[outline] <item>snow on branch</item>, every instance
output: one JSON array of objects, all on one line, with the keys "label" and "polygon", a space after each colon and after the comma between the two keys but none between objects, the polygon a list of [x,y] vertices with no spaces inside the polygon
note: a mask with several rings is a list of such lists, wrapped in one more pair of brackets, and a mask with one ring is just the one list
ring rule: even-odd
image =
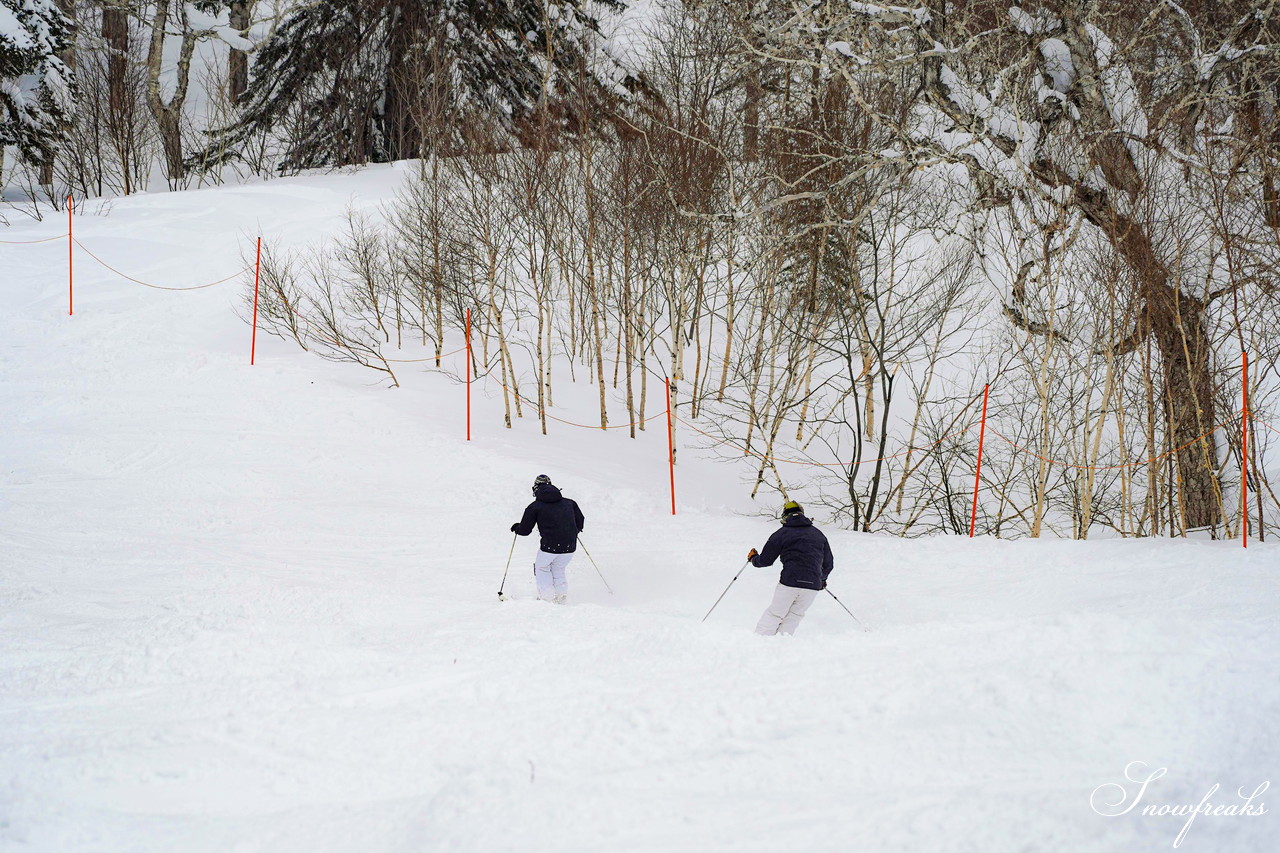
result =
[{"label": "snow on branch", "polygon": [[953,56],[962,52],[962,48],[949,48],[936,42],[931,49],[914,51],[887,58],[874,59],[854,53],[848,41],[836,41],[827,45],[827,50],[837,53],[852,60],[862,68],[881,70],[912,64],[926,59]]},{"label": "snow on branch", "polygon": [[[881,24],[901,24],[921,29],[933,22],[933,16],[927,8],[895,6],[861,2],[848,2],[847,9],[849,16]],[[824,3],[814,1],[802,8],[798,7],[794,16],[780,27],[780,31],[789,31],[799,26],[803,28],[811,25],[816,12]]]},{"label": "snow on branch", "polygon": [[1140,96],[1131,69],[1117,58],[1114,42],[1102,30],[1090,23],[1085,23],[1085,29],[1094,47],[1094,58],[1101,76],[1103,101],[1115,125],[1130,136],[1140,138],[1147,137],[1149,127],[1146,113],[1139,105]]},{"label": "snow on branch", "polygon": [[850,12],[884,23],[903,23],[924,26],[932,21],[932,16],[928,9],[921,7],[912,8],[897,6],[885,6],[877,4],[858,2],[850,2],[849,7]]},{"label": "snow on branch", "polygon": [[1037,10],[1034,15],[1028,13],[1018,6],[1014,6],[1009,9],[1009,13],[1015,28],[1027,35],[1037,35],[1055,32],[1061,28],[1062,24],[1061,19],[1043,9]]},{"label": "snow on branch", "polygon": [[188,3],[187,8],[188,19],[193,30],[203,34],[213,35],[225,42],[234,49],[246,52],[255,51],[257,44],[246,38],[233,28],[229,22],[229,9],[224,8],[214,14]]}]

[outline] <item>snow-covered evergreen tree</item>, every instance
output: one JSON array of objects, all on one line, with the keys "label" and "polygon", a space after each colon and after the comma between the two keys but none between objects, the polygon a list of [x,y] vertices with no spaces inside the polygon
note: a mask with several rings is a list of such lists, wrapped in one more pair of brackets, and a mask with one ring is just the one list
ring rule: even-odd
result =
[{"label": "snow-covered evergreen tree", "polygon": [[71,71],[57,54],[67,47],[72,26],[53,0],[0,0],[0,146],[16,146],[24,160],[33,163],[44,164],[62,139],[75,107],[74,79]]},{"label": "snow-covered evergreen tree", "polygon": [[[621,94],[630,79],[601,49],[599,14],[623,8],[625,0],[492,0],[480,3],[463,0],[352,0],[304,5],[286,19],[255,57],[251,84],[243,100],[240,122],[216,135],[214,149],[230,157],[246,138],[269,129],[279,133],[284,143],[283,169],[408,158],[457,143],[464,124],[513,130],[540,105],[547,106],[561,124],[572,124],[584,110],[595,110],[612,95]],[[568,108],[562,95],[571,79],[575,108]]]}]

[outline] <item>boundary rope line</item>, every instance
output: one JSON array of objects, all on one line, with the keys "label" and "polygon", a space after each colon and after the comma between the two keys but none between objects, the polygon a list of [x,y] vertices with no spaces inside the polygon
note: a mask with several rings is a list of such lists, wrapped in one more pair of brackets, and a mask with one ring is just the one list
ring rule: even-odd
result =
[{"label": "boundary rope line", "polygon": [[1051,458],[1042,456],[1027,448],[1017,444],[988,425],[989,430],[1012,447],[1046,463],[1082,470],[1114,470],[1138,467],[1156,462],[1181,451],[1199,442],[1220,428],[1227,426],[1231,422],[1221,422],[1199,436],[1180,446],[1148,459],[1119,465],[1091,466],[1059,461]]},{"label": "boundary rope line", "polygon": [[77,239],[73,239],[75,244],[102,266],[119,276],[129,281],[149,288],[167,291],[190,291],[208,288],[227,282],[253,269],[251,266],[243,268],[224,278],[210,283],[187,287],[171,287],[152,284],[133,277],[113,267],[95,254]]},{"label": "boundary rope line", "polygon": [[[311,329],[318,339],[327,345],[342,349],[340,344],[318,334],[315,330],[314,324],[292,305],[288,305],[289,310]],[[556,416],[548,412],[543,412],[548,419],[565,425],[587,429],[600,430],[601,427],[574,422]],[[642,426],[660,415],[648,415],[637,421],[604,427],[603,429],[619,429]],[[530,399],[504,383],[498,382],[497,384],[527,405],[538,409],[540,404]],[[382,357],[385,362],[405,364],[436,361],[437,357],[433,355],[422,359],[393,359]],[[449,352],[440,354],[439,359],[468,351],[468,347],[464,346]],[[491,370],[476,378],[492,378]]]},{"label": "boundary rope line", "polygon": [[[553,415],[548,411],[544,413],[547,419],[566,425],[598,431],[602,430],[625,429],[634,426],[642,426],[652,420],[660,419],[666,412],[665,408],[655,414],[645,415],[639,420],[621,424],[610,425],[602,428],[598,425],[583,424],[571,421]],[[539,404],[534,400],[528,398],[503,382],[495,380],[496,384],[501,388],[507,391],[527,405],[537,410]],[[485,372],[474,377],[476,379],[493,379],[493,369],[491,365]]]},{"label": "boundary rope line", "polygon": [[[344,348],[341,344],[319,334],[314,324],[291,304],[285,302],[285,307],[308,327],[318,340],[327,345],[340,349]],[[439,357],[434,355],[418,359],[392,359],[383,357],[379,354],[383,361],[390,363],[398,363],[402,364],[421,363],[433,361],[464,352],[468,349],[465,345],[461,348],[448,352],[440,353]]]},{"label": "boundary rope line", "polygon": [[[0,245],[33,245],[51,242],[71,237],[73,243],[104,268],[133,283],[153,289],[174,292],[184,292],[205,289],[225,283],[253,269],[249,265],[224,278],[209,283],[187,287],[175,287],[153,284],[130,276],[106,262],[81,242],[68,233],[35,240],[21,241],[0,240]],[[991,432],[1011,447],[1049,464],[1080,470],[1115,470],[1139,467],[1157,462],[1190,447],[1219,429],[1229,426],[1229,422],[1220,422],[1201,435],[1180,446],[1148,459],[1116,465],[1094,466],[1064,462],[1040,455],[1029,448],[1018,444],[992,427]],[[846,467],[847,462],[825,463],[770,456],[734,444],[732,440],[717,438],[673,413],[673,420],[720,445],[729,445],[763,461],[818,467]],[[593,430],[621,429],[644,425],[660,415],[645,415],[638,421],[602,427],[574,422],[549,413],[535,402],[500,381],[499,386],[524,403],[538,410],[539,415],[564,425]],[[935,447],[948,439],[971,429],[975,425],[971,424],[947,434],[927,445],[908,448],[900,452],[876,459],[862,460],[859,464],[885,461]],[[378,355],[387,363],[410,364],[434,361],[468,351],[468,346],[451,351],[417,359],[393,359]],[[289,310],[314,329],[313,324],[290,304]],[[1253,419],[1267,429],[1280,435],[1280,430],[1265,421]],[[342,349],[342,345],[316,334],[320,342]]]},{"label": "boundary rope line", "polygon": [[[658,414],[648,415],[643,415],[640,420],[622,424],[610,425],[603,427],[569,421],[551,414],[545,411],[541,412],[549,419],[567,425],[596,431],[629,428],[633,426],[642,426],[652,420],[658,419],[667,410],[663,409]],[[537,409],[539,405],[537,401],[531,400],[503,383],[499,382],[499,386],[508,391],[526,404]]]},{"label": "boundary rope line", "polygon": [[38,240],[22,241],[16,241],[0,240],[0,244],[9,245],[30,245],[50,242],[67,238],[68,234],[64,234]]},{"label": "boundary rope line", "polygon": [[[467,348],[465,346],[453,351],[442,353],[438,356],[433,355],[425,358],[417,359],[383,359],[389,363],[400,363],[404,364],[428,362],[465,352]],[[336,345],[331,342],[327,342],[331,345]]]},{"label": "boundary rope line", "polygon": [[[712,440],[718,444],[727,444],[743,451],[743,455],[750,455],[761,460],[814,467],[847,467],[847,462],[823,463],[806,460],[798,460],[767,456],[759,452],[740,447],[728,439],[722,439],[715,437],[677,416],[675,420],[692,430]],[[946,434],[934,442],[923,446],[914,446],[897,453],[874,459],[862,460],[858,464],[868,464],[901,457],[917,451],[928,450],[957,435],[971,430],[976,424],[969,424]]]},{"label": "boundary rope line", "polygon": [[[1028,448],[1014,442],[987,424],[990,431],[1013,448],[1050,464],[1081,470],[1116,470],[1128,468],[1135,468],[1154,463],[1188,448],[1207,437],[1217,430],[1229,426],[1231,422],[1221,422],[1199,436],[1180,446],[1148,459],[1118,465],[1090,466],[1056,460],[1036,453]],[[678,415],[673,415],[673,420],[720,445],[728,445],[762,461],[826,468],[848,466],[843,462],[825,463],[771,456],[736,445],[732,440],[719,438],[706,432]],[[956,436],[972,429],[977,424],[971,424],[952,430],[935,441],[925,445],[910,447],[896,453],[873,459],[861,460],[859,464],[869,464],[899,458],[920,451],[927,451]],[[646,415],[641,420],[630,423],[606,426],[602,429],[621,429],[644,424],[659,417],[664,413],[665,409],[655,415]],[[545,417],[562,424],[585,429],[600,430],[602,427],[570,421],[548,413]],[[499,381],[499,386],[535,409],[539,404]],[[1280,430],[1263,421],[1258,420],[1267,428],[1280,434]]]},{"label": "boundary rope line", "polygon": [[[992,433],[1013,448],[1049,464],[1080,470],[1116,470],[1139,467],[1159,461],[1171,455],[1182,451],[1207,437],[1217,430],[1229,426],[1229,422],[1221,422],[1185,444],[1148,459],[1116,465],[1090,466],[1056,460],[1039,454],[1024,446],[1018,444],[991,427]],[[719,445],[728,445],[762,461],[817,467],[847,467],[845,462],[824,463],[770,456],[736,445],[729,439],[717,438],[673,413],[672,419]],[[498,382],[500,387],[548,419],[567,426],[595,430],[624,429],[636,426],[643,426],[666,411],[653,415],[644,415],[637,421],[602,427],[570,421],[547,412],[534,401],[504,383]],[[244,268],[223,279],[207,284],[183,288],[159,286],[138,280],[116,269],[97,256],[77,239],[72,241],[102,266],[128,280],[150,288],[171,291],[185,291],[203,289],[221,284],[249,271],[253,266]],[[927,445],[910,447],[900,452],[869,460],[861,460],[858,464],[867,464],[899,458],[918,451],[930,450],[952,437],[971,430],[975,423],[952,431]],[[417,359],[396,359],[381,357],[384,362],[399,364],[425,363],[466,352],[469,348],[465,346],[451,351]],[[314,331],[313,323],[291,305],[287,305],[290,311]],[[321,342],[341,349],[343,345],[316,334]],[[1261,420],[1254,419],[1268,429],[1280,435],[1280,430]],[[29,243],[49,242],[69,236],[64,234]],[[484,377],[492,377],[492,371],[487,371]],[[10,241],[0,241],[0,244],[14,244]]]},{"label": "boundary rope line", "polygon": [[[1040,455],[1026,447],[1017,444],[1000,433],[988,424],[988,430],[1017,450],[1051,464],[1083,470],[1114,470],[1138,467],[1156,462],[1188,448],[1212,434],[1218,429],[1229,426],[1231,422],[1222,422],[1189,442],[1151,458],[1118,465],[1090,466],[1064,462]],[[759,460],[816,467],[846,467],[847,463],[824,463],[770,456],[734,444],[732,440],[719,438],[702,430],[695,425],[677,416],[676,421],[719,445],[729,445]],[[972,429],[975,423],[946,434],[936,441],[926,445],[912,447],[897,453],[874,459],[863,460],[858,464],[868,464],[898,458],[917,451],[929,450],[952,437]],[[1263,421],[1257,422],[1280,435],[1280,430]]]}]

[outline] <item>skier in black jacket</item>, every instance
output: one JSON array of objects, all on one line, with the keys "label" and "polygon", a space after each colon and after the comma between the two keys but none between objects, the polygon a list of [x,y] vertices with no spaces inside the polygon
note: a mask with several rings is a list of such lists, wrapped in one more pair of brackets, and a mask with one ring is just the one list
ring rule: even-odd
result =
[{"label": "skier in black jacket", "polygon": [[826,581],[833,568],[833,555],[826,538],[803,513],[802,505],[794,501],[784,503],[781,528],[774,532],[760,552],[752,548],[747,558],[755,567],[769,567],[781,556],[782,570],[772,603],[763,614],[756,628],[756,633],[764,635],[792,634],[819,591],[826,589]]},{"label": "skier in black jacket", "polygon": [[576,550],[577,536],[584,528],[585,519],[576,502],[563,496],[546,474],[539,474],[534,482],[533,491],[535,499],[526,509],[520,522],[511,525],[511,531],[520,536],[528,536],[536,526],[540,535],[540,548],[534,561],[534,572],[539,598],[561,604],[565,603],[567,596],[567,584],[565,570]]}]

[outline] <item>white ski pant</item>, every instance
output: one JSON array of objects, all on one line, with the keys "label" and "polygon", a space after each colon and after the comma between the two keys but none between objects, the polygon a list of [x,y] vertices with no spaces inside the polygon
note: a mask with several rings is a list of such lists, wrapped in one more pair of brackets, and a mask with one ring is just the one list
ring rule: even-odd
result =
[{"label": "white ski pant", "polygon": [[548,601],[552,600],[556,595],[567,595],[567,582],[565,574],[565,569],[573,557],[573,553],[561,554],[554,554],[545,552],[540,549],[537,553],[534,564],[534,572],[539,598]]},{"label": "white ski pant", "polygon": [[764,612],[756,628],[756,633],[762,635],[793,634],[803,616],[818,594],[818,590],[795,588],[779,584],[776,589],[772,602]]}]

